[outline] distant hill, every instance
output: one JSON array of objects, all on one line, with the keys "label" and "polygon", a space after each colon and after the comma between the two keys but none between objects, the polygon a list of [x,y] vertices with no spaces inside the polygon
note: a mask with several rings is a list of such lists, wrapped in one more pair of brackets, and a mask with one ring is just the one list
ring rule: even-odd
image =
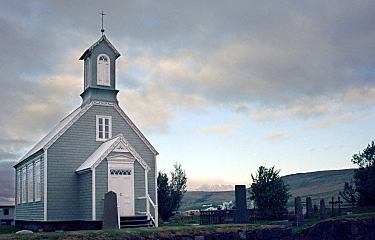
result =
[{"label": "distant hill", "polygon": [[[295,196],[300,196],[302,197],[311,196],[313,203],[318,205],[320,198],[325,198],[327,200],[333,196],[337,197],[339,193],[343,189],[344,183],[352,178],[355,169],[345,169],[341,170],[332,170],[304,173],[300,173],[283,176],[284,181],[289,185],[292,196],[289,200],[291,207]],[[222,203],[225,201],[234,201],[234,191],[220,191],[216,192],[200,191],[189,191],[184,196],[181,206],[181,210],[204,208],[201,206],[210,204],[217,205]]]}]

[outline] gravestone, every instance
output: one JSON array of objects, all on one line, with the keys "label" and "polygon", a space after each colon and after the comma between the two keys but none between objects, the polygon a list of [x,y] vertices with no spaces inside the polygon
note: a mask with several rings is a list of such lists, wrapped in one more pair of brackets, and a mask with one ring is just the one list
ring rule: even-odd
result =
[{"label": "gravestone", "polygon": [[303,212],[303,208],[302,204],[301,199],[300,197],[296,197],[295,200],[295,216],[296,226],[303,226],[304,220]]},{"label": "gravestone", "polygon": [[322,199],[320,201],[320,219],[325,219],[327,218],[327,214],[326,210],[325,201],[326,200]]},{"label": "gravestone", "polygon": [[235,223],[245,223],[247,218],[247,209],[246,190],[246,186],[244,185],[235,185],[235,199],[236,207],[234,215],[234,219]]},{"label": "gravestone", "polygon": [[311,197],[306,197],[306,218],[312,218],[313,216],[314,211],[313,210]]},{"label": "gravestone", "polygon": [[119,229],[118,215],[117,202],[117,198],[116,193],[115,193],[111,191],[107,193],[106,193],[104,197],[104,205],[103,224],[103,229]]}]

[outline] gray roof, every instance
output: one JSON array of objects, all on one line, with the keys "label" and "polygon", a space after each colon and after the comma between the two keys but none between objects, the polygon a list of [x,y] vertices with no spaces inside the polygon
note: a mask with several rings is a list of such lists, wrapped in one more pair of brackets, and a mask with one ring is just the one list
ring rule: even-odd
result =
[{"label": "gray roof", "polygon": [[56,135],[81,111],[81,107],[79,107],[76,109],[66,117],[62,120],[43,138],[28,152],[17,162],[17,164],[21,162],[32,155],[37,152],[41,149]]},{"label": "gray roof", "polygon": [[80,60],[84,60],[90,54],[93,49],[103,41],[105,41],[108,45],[113,51],[114,51],[116,60],[121,55],[110,42],[105,35],[102,35],[102,37],[86,50],[79,59]]}]

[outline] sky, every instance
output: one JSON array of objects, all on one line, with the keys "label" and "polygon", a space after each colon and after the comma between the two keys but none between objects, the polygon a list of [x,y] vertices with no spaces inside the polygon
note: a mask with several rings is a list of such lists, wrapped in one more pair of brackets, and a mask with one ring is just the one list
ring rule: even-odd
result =
[{"label": "sky", "polygon": [[208,1],[1,1],[0,17],[0,129],[0,187],[3,192],[0,202],[12,199],[14,184],[14,172],[12,165],[18,160],[61,119],[82,103],[79,95],[83,89],[83,63],[77,59],[92,44],[100,38],[100,10],[106,12],[104,23],[106,35],[122,55],[117,61],[117,87],[120,91],[118,96],[120,105],[158,150],[158,169],[170,173],[175,162],[181,164],[189,180],[189,189],[202,189],[214,184],[224,188],[236,184],[249,184],[258,166],[277,167],[282,175],[319,170],[353,168],[350,158],[375,138],[375,1],[322,0],[312,1]]}]

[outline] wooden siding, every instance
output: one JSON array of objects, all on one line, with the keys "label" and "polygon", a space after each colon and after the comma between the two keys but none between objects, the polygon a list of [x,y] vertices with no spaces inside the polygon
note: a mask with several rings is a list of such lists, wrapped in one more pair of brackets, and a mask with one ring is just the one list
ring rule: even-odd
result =
[{"label": "wooden siding", "polygon": [[108,191],[108,164],[106,160],[104,160],[96,167],[95,174],[96,180],[95,184],[96,190],[96,219],[98,220],[102,220],[103,216],[104,202],[104,196]]},{"label": "wooden siding", "polygon": [[[152,169],[148,174],[149,182],[149,194],[155,202],[155,196],[154,183],[155,179],[154,172],[154,155],[145,144],[131,128],[113,106],[93,106],[58,139],[48,150],[48,220],[76,220],[87,214],[80,214],[80,197],[79,175],[74,172],[103,142],[96,142],[96,115],[103,115],[112,116],[112,137],[122,133],[133,147]],[[101,182],[105,177],[101,166],[96,173],[97,177],[96,197],[97,219],[100,219],[102,215],[102,205],[101,203],[106,183]],[[137,163],[135,165],[135,198],[144,196],[145,191],[144,174],[143,168]],[[136,211],[145,211],[145,200],[135,200]]]},{"label": "wooden siding", "polygon": [[79,175],[79,204],[80,220],[92,220],[92,171],[88,171],[84,173]]},{"label": "wooden siding", "polygon": [[[15,220],[19,220],[42,221],[44,220],[44,196],[43,192],[44,186],[44,157],[43,152],[36,155],[32,156],[24,161],[16,167],[16,183],[15,185],[16,189],[15,194],[16,192],[15,207]],[[31,162],[35,162],[36,160],[40,160],[41,172],[40,171],[41,183],[41,201],[36,202],[24,203],[17,204],[17,173],[18,169],[22,169],[25,165],[26,166]],[[35,184],[33,184],[33,192],[35,197]],[[28,192],[26,188],[26,199],[28,199]],[[21,195],[22,188],[20,193]]]}]

